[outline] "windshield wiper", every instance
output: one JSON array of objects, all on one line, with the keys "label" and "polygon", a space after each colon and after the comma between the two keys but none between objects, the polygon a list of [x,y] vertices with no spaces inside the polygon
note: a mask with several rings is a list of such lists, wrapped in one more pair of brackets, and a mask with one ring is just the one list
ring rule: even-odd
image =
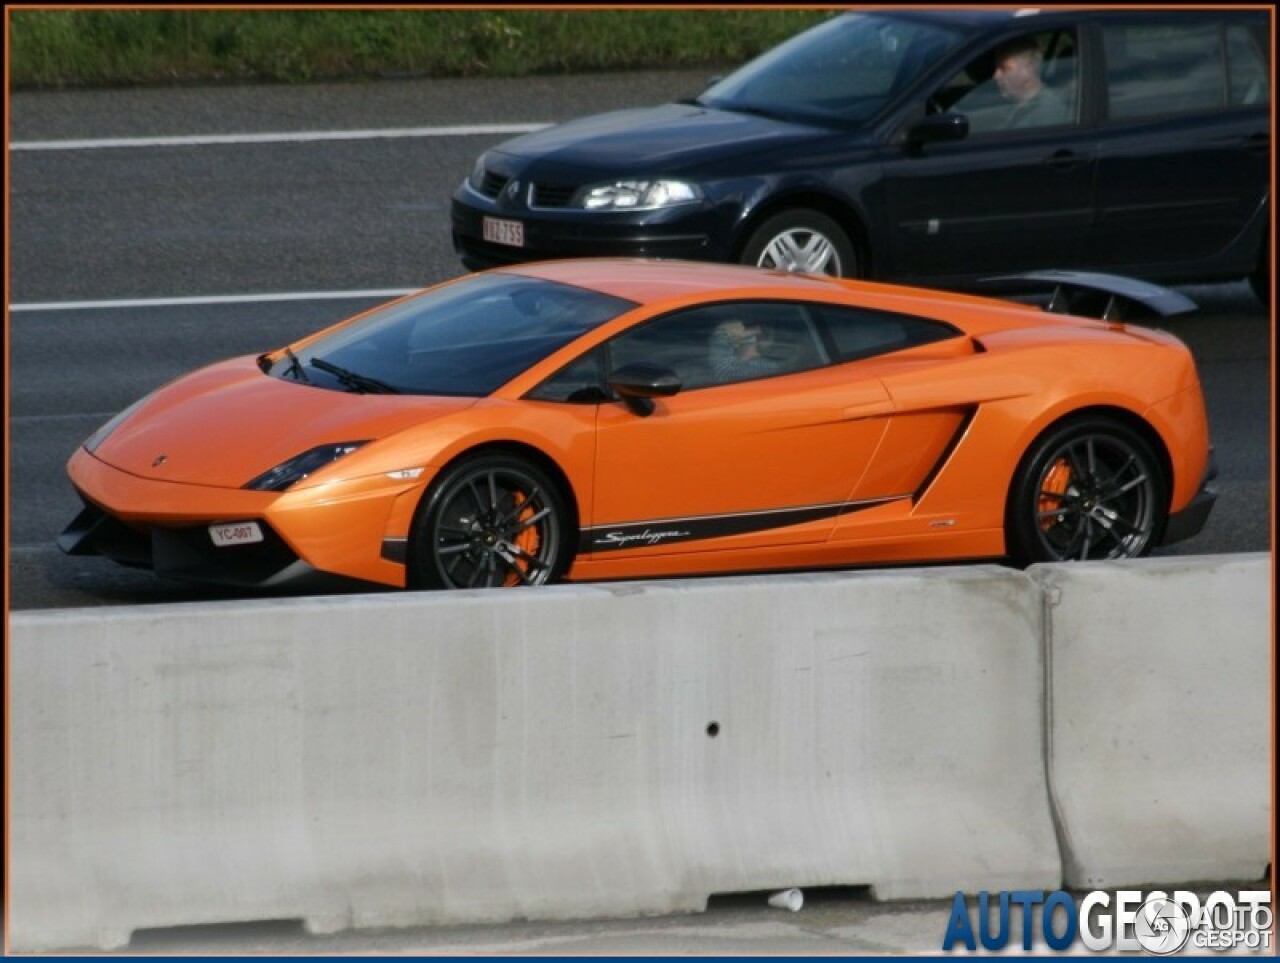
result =
[{"label": "windshield wiper", "polygon": [[311,380],[305,372],[304,367],[291,349],[285,346],[284,351],[290,363],[286,371],[294,374],[297,380],[303,383],[310,384]]},{"label": "windshield wiper", "polygon": [[312,358],[309,363],[314,366],[335,376],[342,384],[351,389],[360,392],[393,394],[401,392],[398,388],[377,379],[355,373],[325,360],[320,358]]}]

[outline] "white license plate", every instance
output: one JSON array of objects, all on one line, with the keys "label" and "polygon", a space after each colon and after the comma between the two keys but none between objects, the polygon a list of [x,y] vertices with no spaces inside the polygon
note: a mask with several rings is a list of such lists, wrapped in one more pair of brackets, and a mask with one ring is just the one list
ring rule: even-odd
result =
[{"label": "white license plate", "polygon": [[516,247],[524,247],[523,223],[515,221],[492,218],[485,216],[483,220],[483,236],[486,241]]},{"label": "white license plate", "polygon": [[215,546],[222,547],[261,542],[265,539],[258,523],[253,521],[242,522],[213,525],[209,526],[209,532]]}]

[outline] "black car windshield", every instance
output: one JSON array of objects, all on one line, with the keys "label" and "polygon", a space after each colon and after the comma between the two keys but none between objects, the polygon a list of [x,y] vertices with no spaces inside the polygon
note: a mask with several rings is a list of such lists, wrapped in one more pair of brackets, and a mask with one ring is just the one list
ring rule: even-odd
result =
[{"label": "black car windshield", "polygon": [[489,394],[538,361],[587,332],[635,306],[632,302],[580,288],[520,275],[494,273],[475,276],[377,310],[358,321],[281,358],[270,369],[273,376],[339,390],[480,397]]},{"label": "black car windshield", "polygon": [[935,23],[878,14],[848,14],[823,22],[762,55],[708,89],[697,100],[712,108],[753,112],[805,121],[858,124],[869,120],[892,99],[968,36],[964,31]]}]

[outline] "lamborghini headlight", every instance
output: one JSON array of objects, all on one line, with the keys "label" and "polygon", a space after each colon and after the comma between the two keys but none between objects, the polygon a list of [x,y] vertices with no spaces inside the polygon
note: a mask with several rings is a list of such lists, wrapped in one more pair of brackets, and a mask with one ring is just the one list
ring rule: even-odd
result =
[{"label": "lamborghini headlight", "polygon": [[595,211],[653,210],[700,201],[704,195],[696,184],[678,180],[664,179],[637,179],[633,180],[621,180],[589,186],[580,190],[575,197],[575,206]]},{"label": "lamborghini headlight", "polygon": [[244,486],[247,489],[262,491],[282,491],[304,479],[316,471],[353,452],[369,442],[365,440],[321,445],[289,459],[255,478]]}]

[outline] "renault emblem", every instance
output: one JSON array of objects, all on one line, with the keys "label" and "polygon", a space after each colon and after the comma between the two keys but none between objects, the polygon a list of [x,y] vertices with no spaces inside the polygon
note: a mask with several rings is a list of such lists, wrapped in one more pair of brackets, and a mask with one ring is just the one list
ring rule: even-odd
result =
[{"label": "renault emblem", "polygon": [[153,468],[159,467],[167,462],[167,455],[162,453],[155,458],[152,463]]}]

